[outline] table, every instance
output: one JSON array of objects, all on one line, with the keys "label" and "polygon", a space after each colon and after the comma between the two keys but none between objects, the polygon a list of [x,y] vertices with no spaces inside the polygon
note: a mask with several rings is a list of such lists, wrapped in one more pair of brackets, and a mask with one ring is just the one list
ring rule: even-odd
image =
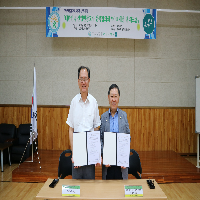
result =
[{"label": "table", "polygon": [[[167,199],[167,197],[159,186],[155,180],[154,181],[155,189],[150,189],[146,182],[146,179],[140,179],[118,180],[89,180],[81,179],[83,180],[77,179],[78,180],[72,179],[60,179],[55,188],[50,188],[49,185],[53,180],[54,179],[48,179],[43,186],[36,197],[36,198],[45,199],[79,199],[79,200],[84,199],[96,199],[100,200],[101,199],[105,200],[108,199],[108,200],[131,199],[149,200],[150,199],[160,200]],[[124,185],[142,185],[143,189],[143,197],[126,197],[125,199]],[[80,197],[68,197],[62,196],[62,185],[80,185]]]},{"label": "table", "polygon": [[9,165],[11,165],[10,154],[9,147],[12,146],[12,143],[0,143],[1,157],[1,172],[3,172],[3,150],[8,148],[9,161]]}]

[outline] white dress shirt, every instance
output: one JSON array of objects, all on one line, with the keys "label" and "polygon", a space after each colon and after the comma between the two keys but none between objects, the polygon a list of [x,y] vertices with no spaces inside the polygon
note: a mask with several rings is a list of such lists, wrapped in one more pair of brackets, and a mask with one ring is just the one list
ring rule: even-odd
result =
[{"label": "white dress shirt", "polygon": [[71,127],[74,128],[74,132],[94,131],[94,128],[96,128],[101,125],[101,123],[99,115],[98,105],[96,100],[89,92],[87,98],[85,102],[82,101],[81,94],[79,93],[72,99],[68,116],[66,123]]}]

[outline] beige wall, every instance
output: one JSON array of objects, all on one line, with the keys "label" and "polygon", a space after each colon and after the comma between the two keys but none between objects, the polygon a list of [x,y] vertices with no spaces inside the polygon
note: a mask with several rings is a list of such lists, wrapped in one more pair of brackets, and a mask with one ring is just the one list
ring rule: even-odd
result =
[{"label": "beige wall", "polygon": [[[70,105],[71,100],[79,91],[77,81],[77,70],[80,65],[88,66],[91,70],[91,81],[89,92],[97,99],[99,106],[108,106],[107,95],[108,88],[113,82],[119,85],[121,91],[120,106],[166,106],[195,107],[195,75],[200,74],[200,14],[184,13],[175,13],[157,12],[157,40],[113,39],[87,38],[46,38],[46,10],[0,10],[0,104],[31,104],[31,98],[33,86],[33,67],[36,66],[37,78],[37,95],[38,105]],[[58,6],[109,7],[142,8],[200,10],[200,0],[168,0],[163,1],[157,0],[69,0],[46,0],[40,1],[10,0],[0,0],[0,6],[35,7]]]}]

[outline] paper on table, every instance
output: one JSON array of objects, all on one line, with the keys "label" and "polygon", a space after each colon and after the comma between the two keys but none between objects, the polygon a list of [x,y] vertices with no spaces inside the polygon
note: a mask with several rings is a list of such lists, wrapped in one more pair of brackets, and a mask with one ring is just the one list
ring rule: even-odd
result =
[{"label": "paper on table", "polygon": [[80,197],[80,185],[72,185],[74,186],[70,185],[62,185],[62,196],[69,196],[76,197]]},{"label": "paper on table", "polygon": [[91,132],[87,132],[87,143],[88,159],[88,165],[99,163],[101,163],[101,152],[100,135],[100,131],[95,131]]},{"label": "paper on table", "polygon": [[143,192],[142,185],[126,185],[124,186],[125,190],[125,197],[143,197]]},{"label": "paper on table", "polygon": [[108,132],[104,132],[104,139],[103,156],[103,164],[106,165],[110,164],[111,165],[116,165],[116,133]]},{"label": "paper on table", "polygon": [[79,133],[73,133],[73,154],[74,166],[82,166],[87,165],[87,159],[86,142],[86,132],[81,132]]},{"label": "paper on table", "polygon": [[129,163],[130,147],[130,134],[121,133],[117,133],[117,166],[120,166],[129,167]]}]

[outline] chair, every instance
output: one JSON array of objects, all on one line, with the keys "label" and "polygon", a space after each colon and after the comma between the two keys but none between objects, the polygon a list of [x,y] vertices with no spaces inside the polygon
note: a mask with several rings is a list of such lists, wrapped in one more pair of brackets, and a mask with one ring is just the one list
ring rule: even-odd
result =
[{"label": "chair", "polygon": [[[70,149],[63,151],[60,155],[59,161],[58,172],[58,178],[60,179],[64,179],[66,176],[71,175],[72,175],[72,160],[71,162],[72,155],[72,151]],[[71,155],[67,157],[65,155],[66,153],[70,153]]]},{"label": "chair", "polygon": [[6,124],[2,123],[1,125],[0,123],[0,143],[11,142],[13,142],[15,137],[16,137],[16,126],[13,124]]},{"label": "chair", "polygon": [[[138,179],[141,179],[142,169],[140,159],[138,154],[135,150],[131,149],[130,148],[130,152],[134,153],[131,156],[130,154],[129,163],[128,174],[132,174],[134,176]],[[140,175],[138,173],[139,171]]]},{"label": "chair", "polygon": [[[11,160],[19,162],[20,160],[23,161],[21,162],[25,161],[31,154],[31,147],[29,139],[30,137],[30,132],[31,124],[20,124],[17,133],[17,142],[12,146],[11,155]],[[22,157],[23,155],[23,159],[22,160],[21,159]],[[28,141],[28,145],[27,143]],[[26,151],[25,149],[26,147]]]},{"label": "chair", "polygon": [[[15,140],[16,134],[16,126],[13,124],[9,124],[4,123],[0,124],[0,143],[3,144],[7,143],[11,143],[13,144]],[[7,152],[7,149],[5,149],[2,151],[4,156],[2,156],[3,160],[3,162],[6,162],[8,160],[9,152],[9,147]],[[10,164],[11,166],[11,163],[9,160]]]}]

